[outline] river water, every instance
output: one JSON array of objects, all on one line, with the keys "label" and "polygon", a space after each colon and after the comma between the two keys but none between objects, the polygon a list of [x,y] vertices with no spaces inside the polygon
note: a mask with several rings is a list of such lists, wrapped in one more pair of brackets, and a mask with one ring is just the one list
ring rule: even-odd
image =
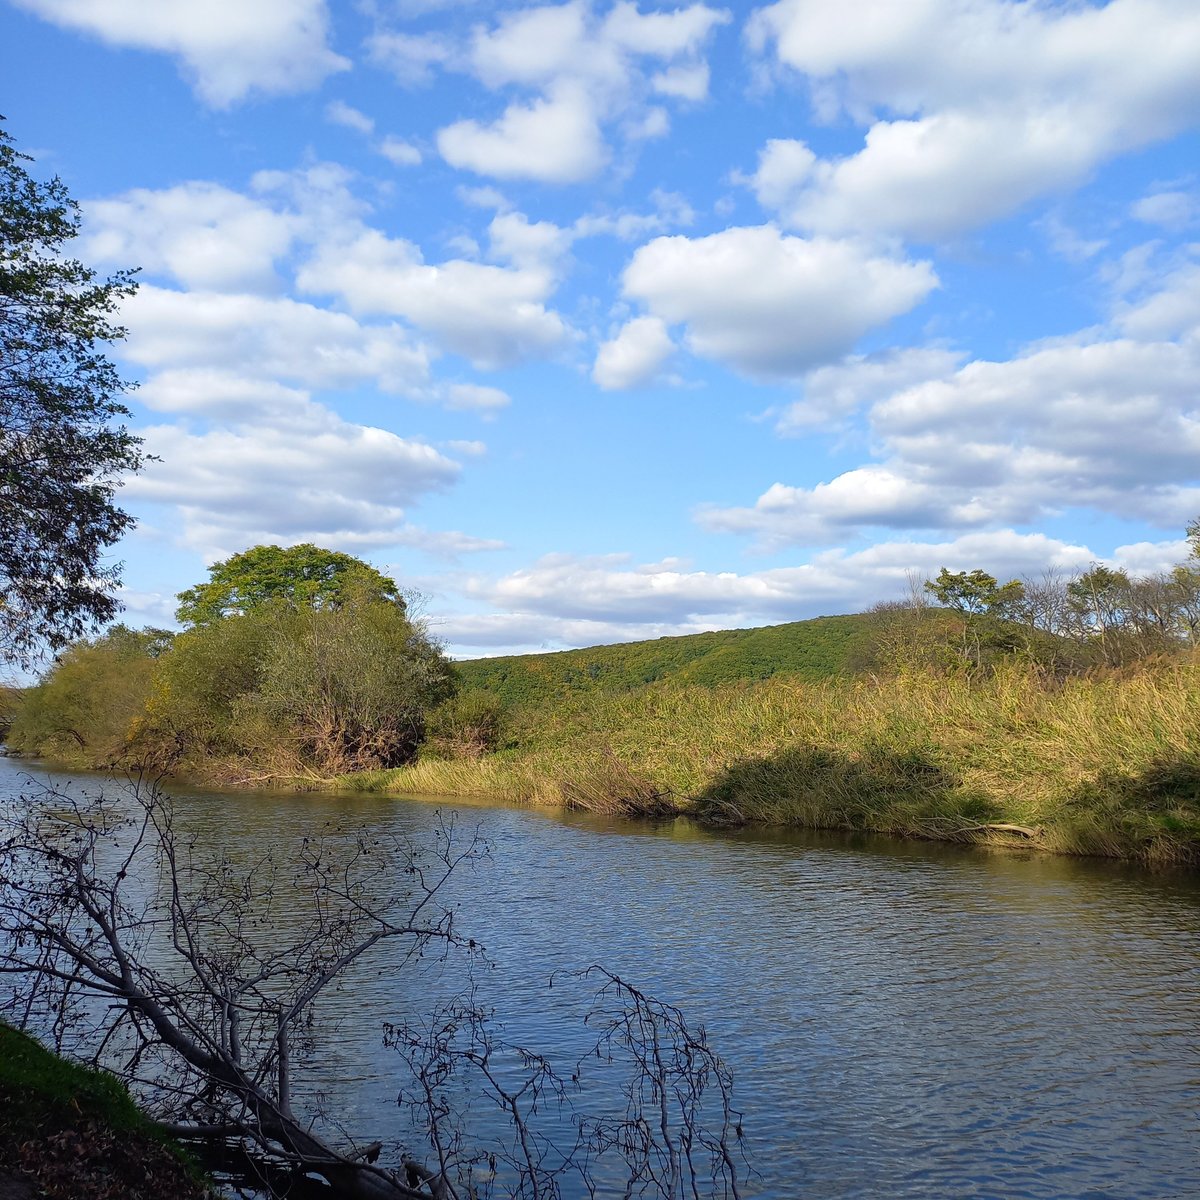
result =
[{"label": "river water", "polygon": [[[453,882],[459,930],[482,941],[496,965],[486,984],[513,1040],[568,1057],[581,1043],[570,989],[547,992],[549,976],[599,963],[702,1023],[732,1069],[750,1157],[757,1172],[743,1194],[769,1198],[929,1200],[933,1198],[1195,1200],[1200,1196],[1200,879],[1108,863],[809,833],[707,833],[684,821],[647,824],[440,800],[180,791],[179,822],[244,863],[293,845],[332,819],[427,842],[442,815],[453,810],[461,827],[478,828],[493,853]],[[338,998],[338,1031],[305,1086],[322,1094],[350,1130],[387,1136],[395,1109],[395,1061],[381,1045],[381,1023],[419,1010],[431,992],[429,972],[400,972],[386,957],[370,962]],[[16,797],[38,769],[0,758],[0,796]],[[85,790],[98,781],[57,776],[55,782]]]}]

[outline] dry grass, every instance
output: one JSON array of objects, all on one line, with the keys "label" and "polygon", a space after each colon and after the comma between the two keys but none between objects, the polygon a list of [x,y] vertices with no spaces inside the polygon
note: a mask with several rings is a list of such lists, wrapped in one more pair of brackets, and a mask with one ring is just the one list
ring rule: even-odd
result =
[{"label": "dry grass", "polygon": [[[779,679],[718,689],[655,687],[614,698],[592,697],[546,715],[515,713],[516,749],[475,761],[432,761],[348,781],[372,790],[485,795],[522,803],[572,806],[624,813],[686,808],[709,820],[863,829],[930,837],[1003,840],[1015,838],[1055,851],[1177,862],[1200,862],[1200,664],[1195,659],[1121,674],[1055,683],[1016,665],[984,680],[932,674],[811,684]],[[1009,823],[1038,831],[1032,838],[986,827]]]}]

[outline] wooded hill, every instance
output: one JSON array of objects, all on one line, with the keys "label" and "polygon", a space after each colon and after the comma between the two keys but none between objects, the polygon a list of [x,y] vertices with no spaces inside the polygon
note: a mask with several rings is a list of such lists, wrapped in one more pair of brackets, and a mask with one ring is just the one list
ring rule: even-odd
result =
[{"label": "wooded hill", "polygon": [[549,702],[567,695],[590,692],[615,693],[630,691],[664,679],[676,684],[710,687],[789,674],[811,681],[855,674],[869,662],[875,622],[872,613],[825,617],[765,627],[711,632],[563,651],[461,661],[455,664],[463,689],[482,689],[498,697],[505,707]]}]

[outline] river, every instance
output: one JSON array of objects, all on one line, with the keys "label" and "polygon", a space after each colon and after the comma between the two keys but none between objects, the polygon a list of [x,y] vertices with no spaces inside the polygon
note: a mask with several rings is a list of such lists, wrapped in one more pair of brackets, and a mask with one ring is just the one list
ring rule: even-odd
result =
[{"label": "river", "polygon": [[[482,941],[497,966],[486,982],[514,1040],[567,1056],[580,1043],[566,996],[546,992],[550,975],[601,963],[701,1022],[732,1069],[755,1177],[743,1193],[764,1198],[928,1200],[932,1198],[1186,1200],[1200,1198],[1200,879],[1186,874],[1155,874],[1127,865],[867,838],[788,832],[708,833],[683,820],[649,824],[458,802],[357,796],[180,792],[180,822],[243,862],[293,844],[331,819],[427,841],[440,814],[453,810],[492,845],[491,856],[455,880],[459,930]],[[420,1008],[430,981],[394,971],[386,958],[362,970],[338,1002],[338,1033],[306,1086],[324,1094],[347,1127],[375,1135],[395,1110],[395,1063],[381,1045],[381,1023]],[[0,758],[0,797],[17,795],[36,767]],[[98,781],[57,775],[56,783],[87,789]]]}]

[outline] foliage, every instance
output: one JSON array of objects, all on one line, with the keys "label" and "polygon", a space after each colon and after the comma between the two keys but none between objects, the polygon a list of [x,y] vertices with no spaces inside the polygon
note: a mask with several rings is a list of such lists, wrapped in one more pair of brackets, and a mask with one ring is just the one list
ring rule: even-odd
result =
[{"label": "foliage", "polygon": [[518,706],[555,704],[569,697],[592,694],[605,695],[634,690],[658,681],[695,684],[707,687],[786,674],[813,680],[850,673],[854,659],[860,656],[870,637],[870,620],[862,615],[830,617],[753,629],[721,631],[551,653],[481,659],[456,664],[464,690],[484,689],[499,698],[506,710]]},{"label": "foliage", "polygon": [[323,778],[340,772],[394,767],[413,758],[424,736],[426,712],[449,699],[456,688],[450,666],[420,625],[411,620],[394,584],[357,559],[304,545],[284,551],[268,545],[216,565],[211,581],[191,591],[193,626],[176,637],[152,629],[138,634],[119,626],[101,638],[70,647],[41,682],[26,693],[9,742],[17,751],[88,766],[126,764],[184,771],[197,777],[244,783]]},{"label": "foliage", "polygon": [[221,775],[244,782],[327,776],[337,772],[395,766],[412,758],[424,734],[424,713],[450,695],[452,683],[448,662],[398,604],[355,599],[338,608],[293,608],[281,603],[260,605],[247,613],[198,626],[180,635],[156,672],[144,732],[145,744],[154,746],[160,760],[171,757],[192,773]]},{"label": "foliage", "polygon": [[403,609],[404,603],[395,582],[358,558],[307,543],[284,548],[274,545],[260,545],[212,565],[209,580],[179,594],[178,620],[186,626],[206,625],[224,617],[246,614],[267,604],[283,603],[296,608],[338,609],[352,601],[389,602]]},{"label": "foliage", "polygon": [[113,320],[120,304],[135,291],[131,273],[123,272],[103,280],[80,262],[65,256],[65,247],[79,232],[79,214],[60,179],[39,183],[26,172],[27,157],[15,150],[10,137],[0,129],[0,528],[0,657],[28,666],[43,643],[58,648],[115,615],[120,606],[112,592],[119,582],[118,567],[103,565],[103,554],[133,522],[113,501],[122,476],[141,467],[140,440],[114,421],[129,414],[119,397],[129,388],[102,350],[125,333]]},{"label": "foliage", "polygon": [[428,747],[442,757],[474,759],[498,749],[502,739],[503,727],[503,710],[499,698],[492,693],[478,689],[458,692],[430,712],[428,722]]},{"label": "foliage", "polygon": [[26,690],[8,733],[8,745],[19,753],[42,756],[86,767],[110,766],[124,759],[136,740],[140,718],[149,695],[155,662],[170,646],[172,635],[161,630],[134,631],[120,624],[94,640],[79,642],[65,650],[41,682]]}]

